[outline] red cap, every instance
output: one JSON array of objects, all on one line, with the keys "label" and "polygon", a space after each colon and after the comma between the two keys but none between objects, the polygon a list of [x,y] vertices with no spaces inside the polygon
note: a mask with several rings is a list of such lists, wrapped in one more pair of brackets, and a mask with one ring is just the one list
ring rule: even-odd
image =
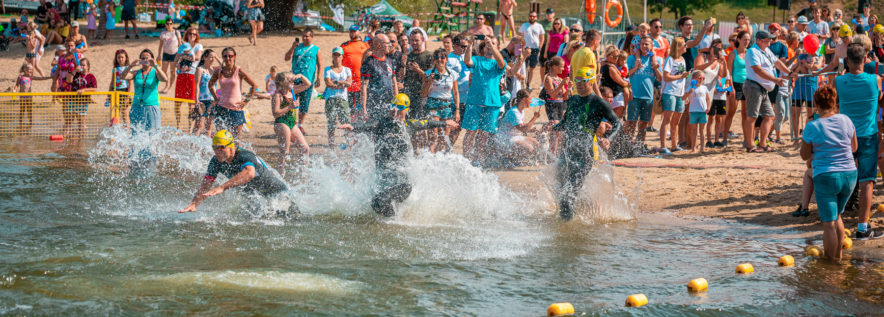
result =
[{"label": "red cap", "polygon": [[781,26],[777,23],[772,23],[768,26],[768,30],[771,32],[775,32],[781,29]]}]

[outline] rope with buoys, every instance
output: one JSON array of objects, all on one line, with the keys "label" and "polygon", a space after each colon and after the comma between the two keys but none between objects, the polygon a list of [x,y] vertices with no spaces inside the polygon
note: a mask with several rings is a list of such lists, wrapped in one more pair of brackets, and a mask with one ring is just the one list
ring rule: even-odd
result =
[{"label": "rope with buoys", "polygon": [[[624,13],[623,7],[618,0],[609,0],[605,7],[605,12],[604,16],[605,22],[608,27],[614,28],[618,26],[622,22]],[[615,19],[612,21],[610,13],[612,7],[617,10],[617,14]]]},{"label": "rope with buoys", "polygon": [[584,2],[584,6],[586,15],[588,22],[589,25],[593,24],[594,22],[595,17],[596,13],[596,0],[585,0]]}]

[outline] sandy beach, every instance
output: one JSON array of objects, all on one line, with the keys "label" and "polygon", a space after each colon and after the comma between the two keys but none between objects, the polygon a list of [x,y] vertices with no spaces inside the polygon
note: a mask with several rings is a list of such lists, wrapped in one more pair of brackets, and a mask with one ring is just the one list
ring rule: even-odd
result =
[{"label": "sandy beach", "polygon": [[[822,233],[815,206],[811,204],[811,217],[793,218],[789,213],[795,209],[801,194],[801,185],[805,164],[799,157],[796,145],[775,145],[776,151],[768,153],[745,153],[739,145],[741,139],[731,139],[730,146],[725,149],[708,150],[702,154],[689,154],[681,151],[677,155],[661,158],[638,158],[618,160],[615,175],[616,182],[624,189],[638,188],[641,192],[640,209],[646,212],[671,212],[681,216],[697,216],[721,218],[751,223],[808,231],[809,236]],[[250,46],[246,37],[218,38],[205,38],[200,42],[206,47],[219,51],[228,45],[234,47],[238,52],[237,64],[250,74],[264,91],[263,80],[272,65],[278,66],[280,70],[289,70],[289,63],[282,58],[294,40],[295,33],[259,35],[258,46]],[[132,58],[143,48],[158,49],[158,39],[143,36],[138,40],[122,40],[118,29],[118,39],[91,45],[86,55],[92,62],[92,70],[98,80],[99,87],[106,87],[110,80],[113,52],[124,47]],[[258,100],[248,104],[254,127],[245,137],[260,154],[268,156],[276,154],[269,100]],[[327,149],[325,131],[324,100],[313,100],[305,127],[313,154],[321,153]],[[539,171],[547,166],[535,166],[495,172],[509,187],[530,195],[539,183]],[[0,84],[4,89],[11,86],[24,57],[24,48],[16,43],[10,51],[0,53],[0,68],[5,69],[0,76]],[[331,65],[331,49],[347,40],[346,34],[318,32],[314,40],[320,48],[323,67]],[[884,228],[884,213],[874,213],[871,222],[873,227]],[[845,227],[855,228],[856,211],[846,211]],[[53,49],[49,47],[40,65],[48,71]],[[46,80],[34,84],[34,91],[49,91],[49,85]],[[876,185],[876,204],[884,201],[884,191]],[[656,135],[649,133],[648,144],[653,147],[659,142]],[[429,49],[441,48],[441,43],[431,36]],[[784,139],[789,140],[788,125],[784,125]],[[738,135],[742,131],[736,122],[733,127]],[[526,113],[527,118],[538,108],[533,108]],[[539,76],[535,76],[535,87],[539,85]],[[654,124],[659,127],[659,116]]]}]

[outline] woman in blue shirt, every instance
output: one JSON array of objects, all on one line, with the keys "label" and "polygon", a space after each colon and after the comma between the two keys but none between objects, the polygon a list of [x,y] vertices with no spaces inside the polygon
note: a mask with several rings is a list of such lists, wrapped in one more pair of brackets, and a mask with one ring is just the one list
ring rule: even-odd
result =
[{"label": "woman in blue shirt", "polygon": [[[139,58],[130,64],[123,72],[121,76],[124,80],[132,80],[134,94],[129,115],[133,136],[143,132],[148,132],[159,129],[161,122],[161,113],[159,107],[158,85],[160,81],[166,82],[168,77],[157,65],[154,55],[148,48],[139,53]],[[146,144],[138,144],[142,147],[138,154],[137,159],[132,163],[133,171],[141,169],[155,161]]]},{"label": "woman in blue shirt", "polygon": [[814,102],[820,117],[808,123],[805,128],[800,149],[801,158],[808,161],[812,156],[813,181],[818,210],[823,226],[823,245],[826,256],[838,262],[841,258],[842,244],[844,237],[844,226],[840,215],[843,211],[857,181],[857,170],[852,154],[858,147],[856,131],[850,118],[842,114],[838,114],[836,109],[837,93],[831,85],[819,89],[814,96]]},{"label": "woman in blue shirt", "polygon": [[[464,142],[464,155],[476,164],[483,161],[487,156],[488,142],[490,135],[496,133],[498,128],[498,120],[502,105],[500,95],[500,81],[505,72],[506,64],[498,48],[497,39],[491,36],[486,36],[483,41],[479,44],[478,51],[483,53],[483,56],[472,56],[474,40],[469,40],[464,60],[466,66],[470,68],[473,75],[470,83],[470,87],[465,99],[466,107],[462,122],[462,127],[466,132]],[[472,151],[475,147],[476,153]]]}]

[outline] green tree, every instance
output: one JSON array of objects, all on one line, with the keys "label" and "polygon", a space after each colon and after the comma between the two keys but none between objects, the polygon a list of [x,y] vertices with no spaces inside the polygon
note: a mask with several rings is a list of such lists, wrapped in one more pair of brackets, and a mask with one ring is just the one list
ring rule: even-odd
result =
[{"label": "green tree", "polygon": [[696,11],[706,11],[711,9],[715,5],[721,2],[725,2],[722,0],[662,0],[664,1],[649,0],[649,7],[652,12],[662,13],[665,8],[667,10],[674,15],[674,19],[678,19],[683,16],[687,15],[691,15]]}]

